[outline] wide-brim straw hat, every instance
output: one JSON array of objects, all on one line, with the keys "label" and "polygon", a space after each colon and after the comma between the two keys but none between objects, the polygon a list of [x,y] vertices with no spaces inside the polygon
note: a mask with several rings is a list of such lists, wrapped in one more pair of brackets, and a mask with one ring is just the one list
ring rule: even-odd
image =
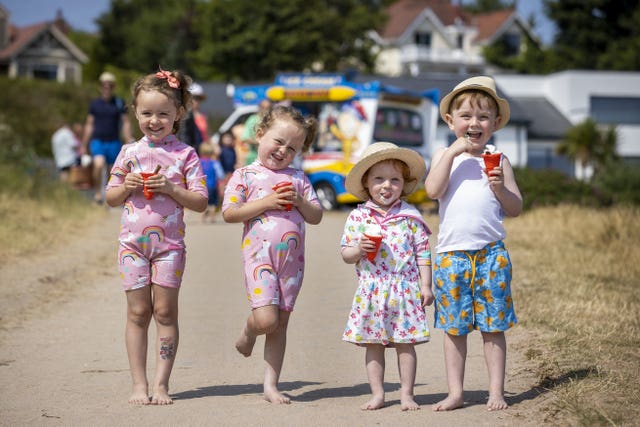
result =
[{"label": "wide-brim straw hat", "polygon": [[382,160],[396,159],[401,161],[408,165],[410,172],[410,178],[405,181],[403,194],[406,195],[411,193],[415,188],[419,181],[423,179],[426,172],[426,165],[424,160],[419,153],[411,149],[401,148],[394,144],[389,142],[378,142],[370,145],[363,152],[361,158],[354,166],[348,174],[345,181],[345,185],[348,192],[361,200],[368,200],[370,196],[367,190],[362,183],[362,178],[367,171],[374,165]]},{"label": "wide-brim straw hat", "polygon": [[498,106],[498,114],[501,118],[500,123],[496,130],[502,128],[508,123],[510,116],[510,108],[507,100],[498,96],[496,90],[495,82],[493,78],[486,76],[476,76],[465,80],[460,83],[448,94],[441,100],[440,107],[440,114],[442,119],[446,122],[446,116],[449,112],[451,101],[461,92],[469,90],[478,90],[484,92],[495,100]]},{"label": "wide-brim straw hat", "polygon": [[103,72],[99,77],[99,82],[104,83],[108,83],[115,84],[116,80],[116,79],[115,75],[109,72]]}]

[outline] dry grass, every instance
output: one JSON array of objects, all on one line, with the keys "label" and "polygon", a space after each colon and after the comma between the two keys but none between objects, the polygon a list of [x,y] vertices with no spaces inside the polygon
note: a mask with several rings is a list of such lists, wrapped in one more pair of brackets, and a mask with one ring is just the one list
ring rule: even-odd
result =
[{"label": "dry grass", "polygon": [[0,194],[0,241],[7,243],[0,245],[0,267],[13,258],[39,250],[65,244],[78,237],[84,228],[104,216],[104,210],[93,208],[84,195],[62,187],[53,190],[57,194],[52,194],[45,199],[36,200],[5,193]]},{"label": "dry grass", "polygon": [[541,388],[552,392],[555,398],[548,409],[550,421],[579,425],[636,425],[640,412],[640,314],[640,211],[636,208],[618,208],[606,210],[594,210],[570,206],[538,209],[507,222],[508,244],[514,265],[514,299],[521,324],[533,332],[538,340],[525,344],[522,350],[537,368]]}]

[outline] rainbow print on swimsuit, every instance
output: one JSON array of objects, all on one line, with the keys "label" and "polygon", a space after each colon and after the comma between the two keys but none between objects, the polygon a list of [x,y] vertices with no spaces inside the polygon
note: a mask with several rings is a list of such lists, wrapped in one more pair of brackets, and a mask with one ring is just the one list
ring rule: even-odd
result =
[{"label": "rainbow print on swimsuit", "polygon": [[268,219],[265,215],[261,215],[251,220],[250,225],[251,226],[253,226],[257,224],[266,224],[264,223],[268,221]]},{"label": "rainbow print on swimsuit", "polygon": [[134,264],[137,259],[138,258],[134,251],[128,250],[123,250],[120,255],[120,258],[121,264],[125,264],[126,259],[130,259]]},{"label": "rainbow print on swimsuit", "polygon": [[282,236],[281,241],[281,242],[287,244],[287,248],[293,241],[294,247],[294,249],[297,249],[299,245],[300,241],[301,238],[299,233],[294,231],[289,231]]},{"label": "rainbow print on swimsuit", "polygon": [[142,236],[146,237],[150,242],[153,235],[157,238],[158,242],[162,242],[164,238],[164,233],[165,235],[164,229],[158,226],[148,226],[143,229]]},{"label": "rainbow print on swimsuit", "polygon": [[254,269],[253,276],[256,281],[263,278],[263,273],[267,272],[271,277],[274,273],[274,271],[271,265],[267,264],[263,264],[258,266]]}]

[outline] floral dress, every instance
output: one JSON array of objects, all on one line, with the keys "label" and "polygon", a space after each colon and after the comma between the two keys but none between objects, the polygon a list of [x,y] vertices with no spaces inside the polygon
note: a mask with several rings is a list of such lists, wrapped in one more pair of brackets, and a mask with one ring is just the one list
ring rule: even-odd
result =
[{"label": "floral dress", "polygon": [[403,201],[400,201],[384,215],[375,210],[375,205],[370,202],[360,205],[350,213],[345,225],[341,243],[342,247],[357,245],[368,222],[376,221],[382,229],[383,239],[379,252],[372,263],[365,256],[356,263],[358,285],[342,340],[356,344],[380,344],[391,347],[395,343],[410,343],[415,344],[429,341],[430,334],[425,314],[421,304],[419,265],[430,265],[430,252],[428,239],[431,232],[416,208]]}]

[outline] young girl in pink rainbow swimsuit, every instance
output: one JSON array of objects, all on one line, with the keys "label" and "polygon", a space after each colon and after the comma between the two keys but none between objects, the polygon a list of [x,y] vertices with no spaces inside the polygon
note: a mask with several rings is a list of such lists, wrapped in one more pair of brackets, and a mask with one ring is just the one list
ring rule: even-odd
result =
[{"label": "young girl in pink rainbow swimsuit", "polygon": [[289,167],[296,155],[308,150],[314,138],[318,122],[313,118],[307,118],[291,107],[276,106],[263,112],[256,129],[256,138],[258,145],[258,158],[252,164],[236,170],[227,184],[222,209],[224,220],[228,222],[243,222],[242,255],[246,289],[252,311],[236,344],[237,350],[246,357],[251,355],[257,336],[265,334],[264,358],[267,363],[264,381],[264,398],[271,403],[290,403],[290,399],[278,391],[278,383],[284,357],[288,320],[301,287],[304,270],[304,255],[305,223],[318,224],[322,217],[322,210],[310,182],[302,171]]},{"label": "young girl in pink rainbow swimsuit", "polygon": [[[123,146],[114,164],[107,187],[106,200],[110,207],[123,205],[119,243],[119,269],[127,299],[127,319],[125,337],[132,379],[132,393],[128,403],[137,404],[169,404],[173,401],[169,395],[169,380],[178,346],[178,296],[185,265],[184,223],[183,218],[184,207],[201,213],[206,209],[208,197],[205,179],[196,150],[174,137],[180,121],[190,104],[191,99],[188,89],[191,80],[180,72],[161,71],[138,79],[133,88],[133,106],[143,138],[134,143]],[[148,329],[152,316],[155,320],[157,329],[156,356],[156,369],[151,400],[149,396],[146,370]],[[145,181],[142,176],[144,172],[156,172]]]}]

